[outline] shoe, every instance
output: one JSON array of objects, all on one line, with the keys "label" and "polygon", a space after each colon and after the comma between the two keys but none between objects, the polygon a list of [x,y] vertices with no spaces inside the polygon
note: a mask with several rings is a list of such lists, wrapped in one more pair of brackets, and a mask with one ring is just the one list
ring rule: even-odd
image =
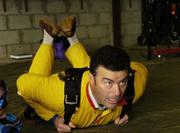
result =
[{"label": "shoe", "polygon": [[45,19],[41,19],[39,22],[39,24],[41,28],[46,30],[47,33],[53,37],[58,35],[61,30],[61,28],[57,25],[53,23],[52,24],[49,20]]},{"label": "shoe", "polygon": [[69,16],[63,20],[60,24],[60,28],[61,27],[63,32],[66,37],[72,37],[74,35],[76,28],[76,18],[72,16]]}]

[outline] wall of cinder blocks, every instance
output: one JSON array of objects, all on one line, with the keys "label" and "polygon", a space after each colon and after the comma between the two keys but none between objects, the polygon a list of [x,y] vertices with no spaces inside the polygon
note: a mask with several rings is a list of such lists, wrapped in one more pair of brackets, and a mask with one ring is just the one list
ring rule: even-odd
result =
[{"label": "wall of cinder blocks", "polygon": [[[58,23],[64,18],[69,15],[74,15],[77,19],[77,35],[80,41],[83,42],[88,51],[91,52],[100,47],[107,44],[112,44],[112,0],[83,0],[83,4],[80,0],[27,0],[27,9],[25,5],[25,0],[6,0],[6,7],[3,6],[3,1],[0,1],[0,63],[7,62],[13,62],[13,60],[9,59],[9,55],[14,54],[35,54],[39,47],[40,43],[39,43],[42,38],[42,34],[41,29],[39,26],[39,19],[47,18],[54,22]],[[136,38],[140,31],[140,19],[141,21],[140,12],[140,0],[133,0],[132,6],[129,8],[128,1],[130,0],[121,0],[122,2],[122,26],[122,31],[123,46],[132,46],[136,44]],[[6,11],[3,10],[6,8]]]},{"label": "wall of cinder blocks", "polygon": [[121,29],[122,41],[122,45],[125,47],[132,47],[137,46],[137,37],[141,34],[142,26],[142,18],[141,13],[142,15],[141,8],[141,0],[121,0],[121,11],[122,9],[121,16]]}]

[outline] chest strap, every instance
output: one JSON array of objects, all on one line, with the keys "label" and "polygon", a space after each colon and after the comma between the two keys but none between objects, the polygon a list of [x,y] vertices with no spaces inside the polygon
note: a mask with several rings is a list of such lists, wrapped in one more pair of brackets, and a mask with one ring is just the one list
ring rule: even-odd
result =
[{"label": "chest strap", "polygon": [[125,114],[129,114],[129,113],[132,109],[132,102],[135,95],[134,80],[135,72],[136,71],[131,69],[129,73],[128,83],[124,96],[124,98],[127,103],[127,105],[123,106],[123,107],[120,117],[121,119]]},{"label": "chest strap", "polygon": [[64,100],[64,105],[65,109],[64,118],[65,121],[64,122],[65,124],[69,124],[69,122],[73,113],[75,113],[76,109],[76,107],[78,108],[80,104],[81,87],[81,82],[83,73],[87,70],[89,69],[86,67],[84,68],[70,68],[66,70],[65,71],[65,75],[63,76],[59,76],[61,80],[65,81],[65,85]]}]

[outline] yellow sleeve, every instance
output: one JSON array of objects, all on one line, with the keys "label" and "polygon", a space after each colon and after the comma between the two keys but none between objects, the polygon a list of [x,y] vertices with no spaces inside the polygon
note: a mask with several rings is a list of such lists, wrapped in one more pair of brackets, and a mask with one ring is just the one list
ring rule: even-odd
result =
[{"label": "yellow sleeve", "polygon": [[57,113],[62,115],[64,110],[64,82],[60,80],[59,79],[57,75],[55,74],[49,77],[46,77],[39,75],[27,73],[24,74],[18,78],[17,82],[18,94],[24,98],[26,102],[32,106],[35,110],[39,116],[40,116],[45,120],[49,120],[53,115]]},{"label": "yellow sleeve", "polygon": [[81,43],[77,43],[67,49],[66,53],[65,54],[68,59],[75,69],[76,68],[80,68],[89,66],[90,62],[90,58],[85,49]]},{"label": "yellow sleeve", "polygon": [[51,45],[43,44],[42,44],[38,50],[34,58],[30,68],[29,71],[29,73],[31,73],[43,76],[50,76],[51,74],[52,66],[53,68],[54,58],[53,47]]},{"label": "yellow sleeve", "polygon": [[134,84],[135,92],[135,96],[133,100],[133,103],[135,103],[143,94],[146,88],[146,85],[148,77],[148,71],[146,67],[146,66],[141,63],[137,62],[131,62],[131,67],[134,71],[135,70]]}]

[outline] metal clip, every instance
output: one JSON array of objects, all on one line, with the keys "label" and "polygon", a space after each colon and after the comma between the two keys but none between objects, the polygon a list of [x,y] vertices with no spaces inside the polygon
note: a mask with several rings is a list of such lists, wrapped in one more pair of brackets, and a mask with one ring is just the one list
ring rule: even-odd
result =
[{"label": "metal clip", "polygon": [[65,103],[68,104],[73,105],[77,104],[78,100],[78,95],[73,96],[69,97],[68,97],[66,93],[65,98]]}]

